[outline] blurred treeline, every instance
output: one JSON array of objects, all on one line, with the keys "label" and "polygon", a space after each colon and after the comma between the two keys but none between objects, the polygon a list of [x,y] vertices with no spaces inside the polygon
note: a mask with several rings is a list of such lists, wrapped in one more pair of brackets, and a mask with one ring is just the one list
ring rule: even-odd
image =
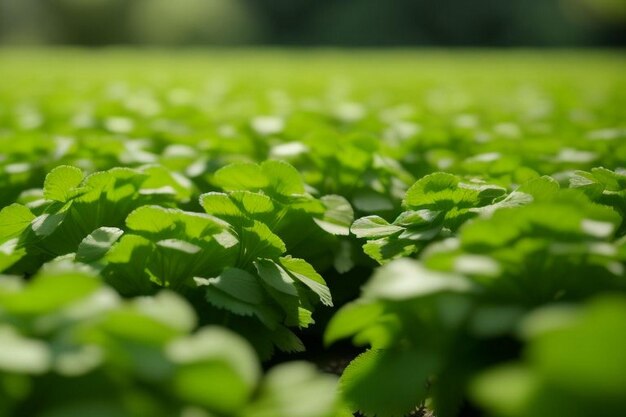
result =
[{"label": "blurred treeline", "polygon": [[626,42],[626,0],[0,0],[0,44],[50,44],[99,45],[120,44],[187,45],[257,45],[416,46],[431,45],[446,46],[624,46]]}]

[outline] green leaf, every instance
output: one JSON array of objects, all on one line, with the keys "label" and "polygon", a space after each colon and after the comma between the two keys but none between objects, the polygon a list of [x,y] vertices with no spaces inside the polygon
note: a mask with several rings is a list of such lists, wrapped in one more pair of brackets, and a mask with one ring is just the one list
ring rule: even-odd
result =
[{"label": "green leaf", "polygon": [[540,381],[529,370],[522,366],[510,364],[486,371],[480,374],[473,382],[470,389],[470,394],[472,398],[486,408],[502,416],[521,417],[525,415],[525,407],[527,407],[527,402],[531,401],[536,392],[543,389]]},{"label": "green leaf", "polygon": [[600,194],[604,191],[615,192],[623,192],[626,187],[626,174],[612,171],[602,167],[597,167],[592,169],[590,173],[582,171],[576,171],[575,175],[570,180],[570,186],[574,188],[591,188],[594,195],[595,194]]},{"label": "green leaf", "polygon": [[593,176],[598,179],[598,181],[605,185],[606,189],[609,191],[624,191],[626,187],[626,172],[618,170],[612,171],[603,167],[596,167],[591,169]]},{"label": "green leaf", "polygon": [[498,366],[481,373],[472,383],[470,393],[474,400],[492,413],[517,417],[527,416],[550,417],[557,410],[573,416],[601,415],[606,416],[621,415],[626,406],[626,363],[623,359],[623,352],[626,347],[626,300],[623,296],[609,295],[596,298],[582,306],[566,305],[555,305],[534,311],[528,317],[522,327],[526,344],[523,360]]},{"label": "green leaf", "polygon": [[216,217],[203,213],[189,212],[177,209],[171,209],[158,206],[142,206],[130,213],[126,220],[127,227],[134,231],[145,234],[155,239],[160,238],[170,238],[174,236],[193,241],[206,241],[213,238],[226,248],[235,246],[237,242],[233,235],[229,238],[225,235],[230,234],[230,224]]},{"label": "green leaf", "polygon": [[44,198],[61,202],[66,202],[72,195],[72,191],[74,188],[79,186],[83,179],[83,174],[80,169],[72,166],[63,165],[55,168],[46,176],[44,183]]},{"label": "green leaf", "polygon": [[186,254],[193,255],[200,253],[202,248],[198,246],[180,239],[162,239],[164,240],[157,241],[156,244],[157,247],[166,249],[170,251],[174,251]]},{"label": "green leaf", "polygon": [[402,232],[398,237],[398,239],[406,239],[416,241],[423,241],[425,242],[430,241],[437,237],[442,231],[442,226],[437,226],[432,228],[422,230],[408,229]]},{"label": "green leaf", "polygon": [[276,329],[280,318],[271,306],[266,303],[266,298],[262,288],[257,278],[243,270],[235,268],[228,268],[219,277],[207,279],[195,277],[196,285],[204,287],[206,292],[205,296],[206,300],[217,308],[224,309],[238,315],[247,316],[255,316],[266,326],[270,329]]},{"label": "green leaf", "polygon": [[255,193],[247,191],[235,191],[230,194],[230,198],[236,203],[241,210],[251,217],[264,214],[271,213],[275,208],[271,199],[267,196],[259,193]]},{"label": "green leaf", "polygon": [[280,265],[294,278],[305,285],[318,295],[321,301],[324,305],[331,306],[333,305],[330,291],[322,277],[315,271],[313,267],[304,260],[290,257],[280,257]]},{"label": "green leaf", "polygon": [[178,338],[170,342],[166,347],[167,356],[175,363],[182,364],[189,364],[200,363],[205,361],[222,360],[227,362],[240,376],[251,389],[260,377],[261,370],[253,350],[241,336],[220,327],[210,326],[199,330],[194,334]]},{"label": "green leaf", "polygon": [[373,276],[363,289],[363,296],[377,299],[400,300],[426,296],[444,292],[465,292],[471,290],[472,286],[468,280],[461,276],[449,273],[444,273],[428,269],[416,261],[408,259],[398,259],[377,269]]},{"label": "green leaf", "polygon": [[169,209],[158,206],[142,206],[130,213],[126,219],[126,225],[129,229],[142,232],[157,233],[171,229],[175,227],[174,223],[177,212],[175,209]]},{"label": "green leaf", "polygon": [[26,252],[23,248],[17,248],[17,238],[9,240],[8,241],[0,245],[0,271],[4,271],[16,263],[24,256]]},{"label": "green leaf", "polygon": [[194,335],[178,339],[168,345],[166,351],[169,358],[178,365],[172,380],[173,388],[179,398],[189,403],[202,406],[219,413],[231,414],[240,409],[245,405],[251,395],[260,374],[260,369],[254,353],[247,343],[238,336],[219,328],[211,327],[203,329]]},{"label": "green leaf", "polygon": [[358,219],[353,224],[350,230],[354,234],[359,238],[376,238],[388,236],[404,230],[404,227],[391,224],[379,216],[372,215]]},{"label": "green leaf", "polygon": [[155,165],[143,168],[142,172],[148,176],[142,183],[139,193],[143,195],[154,195],[158,194],[167,195],[173,195],[178,201],[185,202],[189,201],[193,192],[193,183],[187,178],[162,166]]},{"label": "green leaf", "polygon": [[411,210],[403,212],[394,220],[393,224],[412,228],[432,225],[435,222],[442,217],[442,213],[438,211],[434,211],[425,209],[424,210],[412,211]]},{"label": "green leaf", "polygon": [[531,203],[535,200],[533,196],[524,192],[518,190],[509,194],[508,196],[501,200],[489,205],[470,209],[470,211],[481,214],[485,217],[490,217],[497,210],[508,208],[513,208],[523,206]]},{"label": "green leaf", "polygon": [[33,221],[31,227],[34,233],[39,237],[45,237],[49,236],[59,228],[67,215],[67,211],[55,213],[46,213],[39,216]]},{"label": "green leaf", "polygon": [[259,285],[258,278],[244,270],[232,267],[225,270],[216,278],[208,278],[207,285],[215,287],[228,294],[234,297],[251,304],[259,304],[263,302],[264,298],[262,287]]},{"label": "green leaf", "polygon": [[13,314],[24,315],[37,315],[56,311],[70,304],[91,294],[101,286],[100,281],[90,273],[80,270],[62,269],[56,270],[47,269],[38,274],[20,291],[16,293],[10,292],[4,292],[0,287],[0,308]]},{"label": "green leaf", "polygon": [[258,305],[255,305],[242,300],[236,296],[234,296],[223,291],[217,287],[209,285],[208,279],[195,277],[194,280],[198,286],[206,286],[205,294],[205,298],[208,303],[219,309],[225,310],[234,314],[242,316],[254,316],[258,311]]},{"label": "green leaf", "polygon": [[181,296],[171,291],[164,290],[153,296],[145,297],[137,297],[132,302],[132,307],[142,314],[150,317],[155,320],[181,332],[187,333],[192,331],[196,326],[197,320],[195,312],[189,303]]},{"label": "green leaf", "polygon": [[260,167],[262,171],[269,180],[272,190],[276,193],[283,196],[299,195],[305,193],[304,184],[298,171],[292,166],[286,162],[274,160],[263,161]]},{"label": "green leaf", "polygon": [[257,259],[254,264],[262,280],[267,284],[277,290],[288,295],[294,296],[298,295],[294,282],[295,282],[287,272],[279,265],[272,260],[264,259]]},{"label": "green leaf", "polygon": [[211,192],[200,195],[200,203],[207,213],[213,215],[220,217],[238,217],[242,216],[242,212],[226,193],[214,192]]},{"label": "green leaf", "polygon": [[242,414],[243,417],[336,417],[337,394],[335,377],[330,375],[322,374],[310,364],[302,362],[293,362],[277,366],[270,370],[263,381],[258,396],[245,410]]},{"label": "green leaf", "polygon": [[312,312],[306,308],[298,307],[298,321],[297,325],[302,328],[305,328],[312,324],[316,323],[315,322],[312,316]]},{"label": "green leaf", "polygon": [[272,330],[270,337],[272,341],[281,351],[289,353],[301,352],[305,351],[305,347],[301,340],[290,330],[283,326],[278,326]]},{"label": "green leaf", "polygon": [[388,196],[371,191],[362,191],[357,193],[352,200],[352,202],[355,208],[363,212],[368,213],[385,211],[394,209],[394,204]]},{"label": "green leaf", "polygon": [[[598,398],[622,399],[622,404],[626,405],[624,398],[626,391],[626,365],[622,353],[626,345],[626,299],[620,295],[591,301],[579,314],[551,329],[548,328],[542,332],[534,332],[527,352],[528,358],[535,368],[552,383],[572,393],[594,396]],[[533,324],[534,328],[541,327],[535,322],[550,317],[535,315]]]},{"label": "green leaf", "polygon": [[494,199],[505,194],[506,190],[501,187],[480,182],[476,182],[462,183],[457,176],[441,172],[438,172],[424,177],[417,181],[414,185],[410,187],[406,194],[403,205],[410,209],[429,209],[437,211],[449,211],[453,209],[457,210],[462,214],[469,208],[482,206],[492,203]]},{"label": "green leaf", "polygon": [[438,358],[431,354],[415,350],[369,350],[354,359],[345,370],[340,380],[340,388],[344,399],[353,411],[360,411],[366,416],[402,417],[410,413],[426,399],[428,379],[438,366]]},{"label": "green leaf", "polygon": [[119,240],[106,254],[103,260],[105,267],[102,273],[107,283],[113,287],[119,292],[124,295],[143,295],[152,293],[155,286],[150,280],[146,267],[150,260],[150,256],[154,249],[154,245],[147,239],[138,235],[124,234]]},{"label": "green leaf", "polygon": [[416,252],[418,249],[414,241],[403,239],[395,239],[381,238],[379,239],[371,240],[364,244],[363,247],[364,253],[382,265],[394,259],[406,257]]},{"label": "green leaf", "polygon": [[[149,346],[160,346],[183,334],[180,330],[169,323],[144,312],[130,304],[111,311],[102,318],[99,324],[99,328],[112,338],[142,345],[147,345],[143,352],[150,351]],[[146,361],[139,360],[132,364],[139,370],[149,362],[149,357]],[[146,372],[153,372],[158,369],[151,370],[147,368]]]},{"label": "green leaf", "polygon": [[524,193],[532,196],[534,201],[544,201],[552,199],[559,190],[560,188],[558,182],[554,179],[548,176],[542,176],[542,177],[530,180],[519,187],[516,191]]},{"label": "green leaf", "polygon": [[199,405],[220,413],[232,413],[247,403],[250,389],[232,367],[226,362],[218,360],[210,361],[203,362],[192,366],[181,366],[174,374],[172,381],[172,387],[177,396],[186,402],[196,405]]},{"label": "green leaf", "polygon": [[36,216],[25,206],[15,203],[3,208],[0,212],[0,242],[4,242],[12,238],[18,237],[22,232],[28,228]]},{"label": "green leaf", "polygon": [[213,183],[218,186],[227,191],[244,190],[254,191],[268,187],[271,183],[266,174],[259,165],[252,163],[233,163],[222,168],[216,171],[213,177]]},{"label": "green leaf", "polygon": [[79,245],[76,254],[76,260],[85,263],[93,262],[103,257],[110,249],[115,242],[122,236],[123,232],[121,229],[110,227],[102,227],[97,229],[85,238],[82,241]]},{"label": "green leaf", "polygon": [[283,241],[277,235],[276,236],[266,224],[255,220],[251,226],[243,227],[244,235],[239,238],[246,254],[244,254],[246,261],[251,261],[257,258],[276,258],[285,253],[286,247]]},{"label": "green leaf", "polygon": [[126,185],[124,184],[140,185],[148,176],[134,169],[126,167],[115,167],[105,171],[100,171],[92,173],[85,178],[81,188],[91,192],[107,190],[116,186],[114,185]]},{"label": "green leaf", "polygon": [[47,344],[39,340],[24,337],[11,327],[7,325],[0,325],[0,370],[9,373],[32,374],[42,374],[48,371],[52,364],[52,353]]},{"label": "green leaf", "polygon": [[352,224],[354,217],[354,212],[349,202],[343,197],[336,195],[328,195],[321,198],[321,202],[324,204],[325,210],[322,216],[314,219],[317,225],[327,232],[336,235],[341,235],[346,236],[350,234],[350,225]]},{"label": "green leaf", "polygon": [[371,325],[383,314],[384,310],[382,304],[374,302],[360,301],[356,301],[347,304],[340,309],[333,317],[327,327],[324,336],[324,344],[329,345],[339,340],[356,334]]},{"label": "green leaf", "polygon": [[453,190],[456,190],[460,180],[454,175],[441,172],[437,172],[426,176],[417,181],[414,185],[409,188],[403,201],[403,205],[410,208],[428,208],[444,200],[452,199],[453,195]]}]

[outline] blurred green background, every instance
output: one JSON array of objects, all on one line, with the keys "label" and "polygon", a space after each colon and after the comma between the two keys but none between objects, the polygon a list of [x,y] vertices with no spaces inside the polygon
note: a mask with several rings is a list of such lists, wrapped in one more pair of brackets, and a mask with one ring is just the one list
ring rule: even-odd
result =
[{"label": "blurred green background", "polygon": [[626,0],[380,0],[0,0],[0,45],[23,45],[60,44],[92,46],[130,44],[135,45],[256,45],[367,46],[556,46],[565,47],[588,46],[623,47],[626,43]]}]

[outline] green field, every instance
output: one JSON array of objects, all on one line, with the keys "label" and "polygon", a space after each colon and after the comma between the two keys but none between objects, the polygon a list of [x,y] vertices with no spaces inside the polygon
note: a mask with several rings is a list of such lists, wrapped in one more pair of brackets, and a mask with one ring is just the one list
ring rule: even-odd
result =
[{"label": "green field", "polygon": [[626,96],[626,58],[619,52],[444,50],[347,51],[343,50],[36,50],[0,50],[0,416],[53,417],[333,417],[359,415],[373,417],[494,415],[503,417],[612,416],[626,415]]}]

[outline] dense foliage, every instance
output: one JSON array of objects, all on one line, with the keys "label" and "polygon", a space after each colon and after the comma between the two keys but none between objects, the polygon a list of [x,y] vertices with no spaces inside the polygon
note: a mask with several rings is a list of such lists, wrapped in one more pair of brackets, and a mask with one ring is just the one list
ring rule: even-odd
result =
[{"label": "dense foliage", "polygon": [[193,52],[168,61],[153,52],[134,57],[121,51],[87,55],[60,51],[58,57],[3,50],[0,83],[0,407],[0,416],[159,416],[326,417],[354,415],[397,417],[430,413],[440,417],[483,414],[498,416],[614,416],[626,413],[626,159],[626,66],[623,58],[609,55],[568,56],[498,55],[461,56],[396,54],[344,57],[317,55],[293,63],[289,54],[217,53],[213,61]]}]

